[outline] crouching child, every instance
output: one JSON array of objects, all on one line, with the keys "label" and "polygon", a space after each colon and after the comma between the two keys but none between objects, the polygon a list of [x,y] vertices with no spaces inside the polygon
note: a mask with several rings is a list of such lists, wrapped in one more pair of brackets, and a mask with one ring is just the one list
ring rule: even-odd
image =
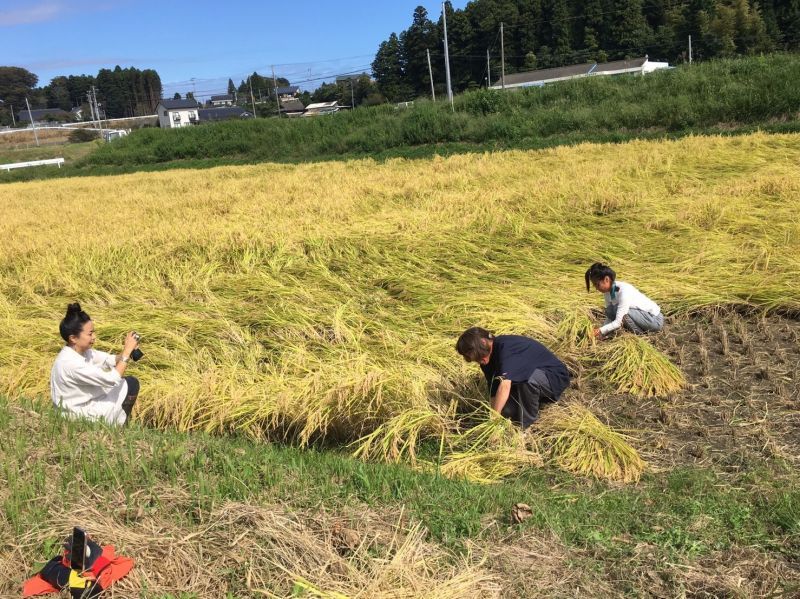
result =
[{"label": "crouching child", "polygon": [[604,294],[606,319],[604,325],[594,329],[595,338],[602,339],[619,329],[623,328],[637,335],[661,331],[664,325],[664,318],[659,306],[652,300],[631,284],[616,279],[616,273],[607,265],[600,263],[594,263],[585,273],[586,290],[590,292],[590,284],[598,291]]},{"label": "crouching child", "polygon": [[474,326],[461,334],[456,345],[456,350],[468,362],[478,363],[487,381],[493,409],[525,429],[538,419],[540,405],[542,401],[556,402],[570,383],[569,373],[563,362],[541,343],[527,337],[515,335],[494,335],[485,329]]}]

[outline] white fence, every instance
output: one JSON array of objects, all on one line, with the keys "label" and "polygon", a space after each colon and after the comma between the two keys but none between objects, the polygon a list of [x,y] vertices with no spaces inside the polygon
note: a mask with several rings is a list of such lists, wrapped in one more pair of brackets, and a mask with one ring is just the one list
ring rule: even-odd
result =
[{"label": "white fence", "polygon": [[4,164],[0,164],[0,170],[4,170],[9,171],[13,169],[30,167],[44,165],[56,165],[60,168],[65,161],[64,158],[53,158],[55,159],[50,159],[31,161],[14,163]]}]

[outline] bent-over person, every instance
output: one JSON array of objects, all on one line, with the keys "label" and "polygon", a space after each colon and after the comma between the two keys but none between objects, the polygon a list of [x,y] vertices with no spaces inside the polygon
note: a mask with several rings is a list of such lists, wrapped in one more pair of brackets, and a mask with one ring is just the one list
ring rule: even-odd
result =
[{"label": "bent-over person", "polygon": [[540,405],[542,401],[556,402],[570,383],[569,373],[563,362],[542,344],[530,338],[517,335],[503,335],[495,336],[487,330],[479,327],[473,327],[461,334],[456,345],[456,350],[468,362],[478,363],[488,383],[491,407],[505,417],[520,425],[524,430],[538,419]]}]

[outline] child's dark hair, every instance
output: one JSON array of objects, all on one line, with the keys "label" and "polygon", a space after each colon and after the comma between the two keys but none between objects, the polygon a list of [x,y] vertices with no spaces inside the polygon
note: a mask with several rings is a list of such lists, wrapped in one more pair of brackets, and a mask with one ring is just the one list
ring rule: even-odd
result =
[{"label": "child's dark hair", "polygon": [[597,262],[592,264],[585,274],[585,279],[587,292],[590,292],[590,282],[602,281],[606,276],[609,277],[612,283],[615,281],[616,275],[615,271],[605,264]]},{"label": "child's dark hair", "polygon": [[82,310],[80,304],[76,302],[68,305],[65,317],[61,322],[59,328],[61,337],[68,343],[71,335],[79,336],[85,323],[91,320],[90,316]]},{"label": "child's dark hair", "polygon": [[468,361],[477,361],[482,358],[486,357],[489,353],[488,341],[494,339],[494,335],[487,330],[480,327],[472,327],[461,334],[456,344],[456,351]]}]

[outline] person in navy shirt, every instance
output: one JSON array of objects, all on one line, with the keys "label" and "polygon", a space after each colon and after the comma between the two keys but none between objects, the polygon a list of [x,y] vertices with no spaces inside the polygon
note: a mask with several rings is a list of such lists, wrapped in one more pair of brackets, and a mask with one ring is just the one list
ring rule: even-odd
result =
[{"label": "person in navy shirt", "polygon": [[524,430],[538,419],[540,401],[557,401],[570,382],[569,372],[563,362],[541,343],[527,337],[515,335],[503,335],[495,336],[487,330],[479,327],[473,327],[462,333],[456,344],[456,350],[468,362],[478,363],[487,381],[491,398],[491,407],[505,417],[520,425]]}]

